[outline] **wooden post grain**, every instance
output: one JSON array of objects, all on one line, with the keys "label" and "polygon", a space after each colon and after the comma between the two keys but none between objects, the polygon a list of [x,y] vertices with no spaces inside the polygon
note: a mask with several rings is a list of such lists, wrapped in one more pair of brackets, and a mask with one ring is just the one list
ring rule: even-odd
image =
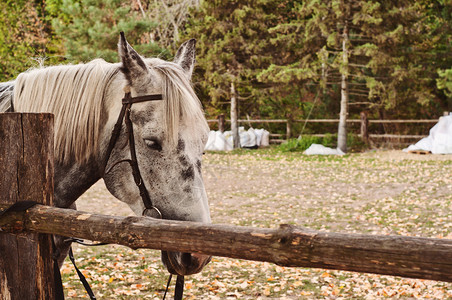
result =
[{"label": "wooden post grain", "polygon": [[218,114],[218,130],[223,133],[225,130],[225,116],[224,114],[220,114],[219,116]]},{"label": "wooden post grain", "polygon": [[[37,114],[5,113],[0,115],[0,203],[8,206],[17,202],[29,200],[48,205],[53,205],[53,134],[53,114]],[[0,299],[54,299],[54,284],[51,235],[46,234],[16,231],[12,233],[0,232]]]},{"label": "wooden post grain", "polygon": [[360,134],[363,142],[367,145],[369,144],[369,139],[368,126],[369,122],[367,117],[367,113],[363,111],[363,112],[360,113],[361,121],[361,127]]},{"label": "wooden post grain", "polygon": [[288,119],[286,125],[286,140],[289,140],[291,138],[292,134],[292,120],[290,119]]}]

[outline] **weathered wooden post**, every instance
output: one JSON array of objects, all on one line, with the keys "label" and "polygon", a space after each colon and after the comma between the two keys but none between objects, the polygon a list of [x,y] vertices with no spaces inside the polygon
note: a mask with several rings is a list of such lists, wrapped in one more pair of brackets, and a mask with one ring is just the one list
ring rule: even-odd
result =
[{"label": "weathered wooden post", "polygon": [[233,139],[233,148],[236,149],[241,147],[240,142],[239,128],[238,117],[238,97],[234,82],[231,82],[231,89],[230,87],[231,95],[231,110],[230,114],[231,124],[231,128]]},{"label": "weathered wooden post", "polygon": [[225,116],[224,114],[220,114],[219,116],[218,114],[218,130],[223,133],[225,130]]},{"label": "weathered wooden post", "polygon": [[[53,205],[53,179],[54,157],[53,140],[54,136],[53,121],[53,115],[49,114],[13,113],[2,113],[0,119],[0,204],[9,206],[15,202],[29,200],[48,205]],[[21,232],[21,223],[13,224],[19,232],[11,233],[0,232],[0,299],[22,300],[27,299],[55,299],[55,290],[51,235],[26,232]]]},{"label": "weathered wooden post", "polygon": [[287,119],[286,126],[286,140],[289,140],[291,138],[292,134],[292,124],[291,119]]},{"label": "weathered wooden post", "polygon": [[360,113],[361,121],[361,127],[360,134],[363,142],[367,145],[369,145],[369,140],[368,127],[369,121],[368,123],[367,113],[363,111],[363,112]]}]

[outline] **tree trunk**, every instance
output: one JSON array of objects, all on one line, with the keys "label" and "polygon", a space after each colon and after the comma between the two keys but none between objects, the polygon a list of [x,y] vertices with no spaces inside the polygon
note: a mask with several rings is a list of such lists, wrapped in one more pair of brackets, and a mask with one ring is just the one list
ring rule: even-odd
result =
[{"label": "tree trunk", "polygon": [[348,29],[348,25],[346,20],[343,31],[342,50],[342,56],[341,81],[341,95],[340,110],[338,130],[338,138],[337,142],[338,144],[338,148],[344,152],[348,151],[347,150],[347,133],[346,124],[348,113],[349,92],[348,89]]},{"label": "tree trunk", "polygon": [[235,87],[235,85],[232,81],[231,86],[231,128],[233,139],[233,148],[235,149],[240,148],[240,140],[238,122],[238,104],[237,95]]}]

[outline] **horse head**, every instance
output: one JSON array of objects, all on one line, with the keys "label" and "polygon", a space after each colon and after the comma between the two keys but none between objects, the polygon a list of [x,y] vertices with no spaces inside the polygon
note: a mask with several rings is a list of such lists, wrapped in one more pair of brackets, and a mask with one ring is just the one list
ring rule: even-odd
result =
[{"label": "horse head", "polygon": [[[200,222],[210,222],[210,214],[201,172],[202,156],[208,133],[208,128],[200,102],[194,92],[190,82],[195,60],[195,40],[190,40],[182,45],[178,51],[173,62],[169,62],[156,58],[145,58],[138,54],[128,43],[122,34],[118,46],[121,59],[120,69],[122,76],[111,84],[107,94],[108,120],[105,127],[104,140],[107,141],[114,123],[118,116],[122,104],[118,95],[124,97],[124,90],[131,93],[132,97],[161,94],[163,100],[135,103],[131,106],[129,112],[133,130],[135,149],[138,165],[144,185],[149,193],[152,203],[158,210],[164,219]],[[119,137],[107,161],[103,178],[108,189],[115,197],[128,204],[137,215],[141,215],[145,208],[132,173],[131,167],[127,162],[131,155],[128,145],[128,134],[131,134],[123,123]],[[162,251],[162,261],[171,273],[179,275],[187,275],[199,272],[210,261],[210,257],[204,255]]]}]

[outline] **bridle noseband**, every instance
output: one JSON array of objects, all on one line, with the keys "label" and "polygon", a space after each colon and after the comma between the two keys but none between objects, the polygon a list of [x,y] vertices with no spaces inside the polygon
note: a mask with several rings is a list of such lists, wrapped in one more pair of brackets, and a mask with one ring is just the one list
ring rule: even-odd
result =
[{"label": "bridle noseband", "polygon": [[[132,172],[135,183],[139,189],[142,200],[145,207],[141,215],[155,218],[162,219],[162,215],[159,209],[153,205],[152,201],[146,188],[139,169],[135,147],[135,143],[132,122],[130,118],[130,112],[132,104],[137,103],[151,101],[163,100],[163,94],[154,94],[135,97],[131,97],[131,92],[126,92],[125,96],[122,100],[122,107],[118,118],[114,126],[107,150],[104,163],[103,164],[104,175],[108,173],[113,167],[122,162],[128,162],[132,168]],[[123,121],[124,121],[127,129],[129,149],[131,158],[119,161],[114,164],[106,171],[106,167],[114,147],[119,137]]]}]

